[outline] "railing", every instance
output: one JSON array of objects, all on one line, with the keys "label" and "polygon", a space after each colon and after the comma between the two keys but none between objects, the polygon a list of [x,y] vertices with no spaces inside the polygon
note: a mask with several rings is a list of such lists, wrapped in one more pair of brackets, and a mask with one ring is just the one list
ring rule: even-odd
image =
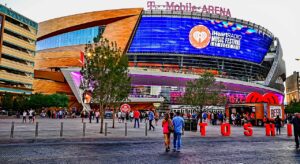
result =
[{"label": "railing", "polygon": [[5,27],[20,34],[25,36],[33,40],[36,40],[36,35],[33,33],[27,30],[22,28],[7,21],[5,21]]},{"label": "railing", "polygon": [[[164,72],[177,73],[182,74],[199,75],[203,75],[204,72],[195,72],[190,70],[182,69],[176,68],[178,69],[166,68],[167,69],[161,68],[157,68],[139,67],[131,67],[128,69],[137,70],[147,71],[156,72]],[[252,79],[240,78],[233,76],[229,76],[225,74],[227,73],[222,73],[224,74],[214,74],[215,77],[221,78],[225,78],[234,80],[238,80],[247,82],[256,84],[263,85],[259,82],[256,82]],[[208,70],[208,72],[210,71],[214,71],[212,70]]]},{"label": "railing", "polygon": [[4,71],[0,71],[0,79],[4,79],[16,82],[28,84],[32,84],[33,82],[33,77],[19,75],[11,73],[8,73]]},{"label": "railing", "polygon": [[33,66],[26,65],[24,64],[20,64],[20,63],[9,60],[2,58],[0,64],[2,66],[8,67],[14,69],[16,69],[23,72],[23,71],[31,73],[35,72],[34,71],[34,70]]},{"label": "railing", "polygon": [[3,39],[5,41],[7,41],[11,43],[16,44],[27,49],[32,50],[30,51],[35,51],[35,46],[34,44],[30,44],[30,43],[14,37],[9,35],[5,33],[4,32]]},{"label": "railing", "polygon": [[160,98],[163,96],[155,95],[142,95],[134,94],[130,94],[129,97],[132,98]]},{"label": "railing", "polygon": [[29,61],[33,61],[32,62],[34,61],[34,56],[31,55],[27,53],[20,51],[4,46],[3,45],[2,52],[2,53],[6,54],[22,59]]}]

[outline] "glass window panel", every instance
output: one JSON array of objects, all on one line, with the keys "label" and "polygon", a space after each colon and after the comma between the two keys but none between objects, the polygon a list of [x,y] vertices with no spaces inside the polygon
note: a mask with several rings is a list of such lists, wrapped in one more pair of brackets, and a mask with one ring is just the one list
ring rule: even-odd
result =
[{"label": "glass window panel", "polygon": [[88,28],[65,33],[41,40],[37,42],[37,50],[42,50],[46,49],[62,47],[67,46],[80,45],[82,44],[93,43],[93,39],[99,35],[102,35],[104,28],[103,26],[94,26],[96,27],[92,27]]}]

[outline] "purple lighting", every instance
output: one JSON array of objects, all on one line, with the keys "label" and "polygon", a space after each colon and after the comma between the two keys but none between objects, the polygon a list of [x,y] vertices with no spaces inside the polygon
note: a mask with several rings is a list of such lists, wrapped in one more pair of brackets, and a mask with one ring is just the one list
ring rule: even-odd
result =
[{"label": "purple lighting", "polygon": [[[192,78],[175,77],[163,76],[147,75],[133,74],[128,75],[131,77],[132,86],[171,86],[184,87],[188,81],[193,80]],[[273,93],[277,96],[280,103],[282,104],[283,102],[284,97],[281,93],[267,89],[253,86],[238,84],[230,83],[226,82],[222,82],[223,86],[224,84],[226,89],[227,90],[225,94],[229,96],[234,95],[240,99],[244,99],[244,96],[251,92],[257,92],[263,95],[263,94],[268,93]],[[77,87],[81,86],[80,85],[81,77],[80,72],[72,72],[71,74],[74,82]]]},{"label": "purple lighting", "polygon": [[81,81],[81,77],[82,77],[80,73],[81,72],[71,72],[71,76],[73,80],[75,85],[78,87],[80,86]]}]

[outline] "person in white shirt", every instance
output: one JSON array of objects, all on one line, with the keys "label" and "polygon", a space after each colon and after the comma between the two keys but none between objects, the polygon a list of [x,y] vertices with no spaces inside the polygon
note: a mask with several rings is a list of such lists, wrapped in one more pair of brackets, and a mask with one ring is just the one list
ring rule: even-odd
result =
[{"label": "person in white shirt", "polygon": [[26,123],[26,119],[27,113],[24,109],[23,114],[23,123]]},{"label": "person in white shirt", "polygon": [[235,123],[236,117],[234,113],[232,113],[231,116],[232,124],[235,125]]},{"label": "person in white shirt", "polygon": [[126,118],[126,113],[125,112],[121,112],[121,116],[122,122],[124,122]]},{"label": "person in white shirt", "polygon": [[121,120],[122,114],[120,110],[118,113],[118,122],[121,123]]},{"label": "person in white shirt", "polygon": [[29,122],[31,123],[33,116],[33,112],[32,108],[29,112]]},{"label": "person in white shirt", "polygon": [[132,111],[130,113],[130,122],[132,122],[134,115]]}]

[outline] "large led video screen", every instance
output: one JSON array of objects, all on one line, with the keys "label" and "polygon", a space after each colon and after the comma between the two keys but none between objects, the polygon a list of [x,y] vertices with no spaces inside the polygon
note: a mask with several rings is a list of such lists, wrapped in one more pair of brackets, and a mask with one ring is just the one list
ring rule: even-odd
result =
[{"label": "large led video screen", "polygon": [[151,53],[184,54],[212,56],[230,58],[242,60],[257,63],[261,63],[269,48],[272,42],[272,38],[256,31],[256,30],[240,24],[230,22],[213,20],[208,20],[197,18],[189,18],[167,17],[143,16],[141,19],[134,37],[128,51],[130,53]]}]

